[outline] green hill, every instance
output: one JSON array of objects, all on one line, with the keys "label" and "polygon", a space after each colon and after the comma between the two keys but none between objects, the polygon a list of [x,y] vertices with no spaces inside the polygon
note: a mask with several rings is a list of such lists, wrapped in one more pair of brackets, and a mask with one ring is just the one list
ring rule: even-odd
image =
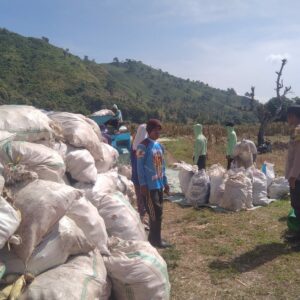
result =
[{"label": "green hill", "polygon": [[51,110],[65,110],[87,114],[105,107],[109,108],[114,103],[118,104],[122,110],[125,118],[137,122],[145,121],[149,117],[158,117],[166,121],[182,122],[182,123],[199,121],[205,123],[222,122],[229,119],[239,122],[251,122],[256,121],[254,114],[249,111],[250,103],[249,98],[238,96],[232,88],[225,91],[213,88],[202,82],[181,79],[160,70],[157,70],[138,61],[128,59],[124,62],[119,62],[116,57],[111,64],[98,64],[86,58],[82,59],[69,53],[68,49],[59,48],[50,44],[46,37],[41,39],[21,36],[4,29],[0,29],[0,104],[10,103],[27,104]]}]

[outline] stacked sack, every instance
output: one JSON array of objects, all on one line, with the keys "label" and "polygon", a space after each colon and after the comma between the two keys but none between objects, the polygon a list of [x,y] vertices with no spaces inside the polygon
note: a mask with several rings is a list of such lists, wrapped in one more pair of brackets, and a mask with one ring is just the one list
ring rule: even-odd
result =
[{"label": "stacked sack", "polygon": [[[135,200],[134,185],[128,178],[119,174],[116,168],[118,156],[117,150],[102,142],[101,133],[96,123],[82,115],[67,113],[51,113],[47,115],[33,106],[0,106],[0,160],[1,164],[0,189],[2,195],[0,199],[0,278],[3,285],[0,294],[4,299],[18,296],[22,299],[109,299],[112,293],[118,299],[123,299],[119,292],[122,281],[128,289],[137,285],[143,290],[147,291],[148,299],[169,299],[169,282],[166,276],[168,270],[163,260],[147,241],[147,237],[139,216],[130,203]],[[160,265],[159,269],[140,268],[138,278],[134,270],[141,264],[139,260],[130,258],[131,268],[127,268],[125,276],[123,261],[119,256],[128,257],[130,251],[125,247],[116,249],[116,237],[119,244],[134,243],[136,252],[142,251],[146,246]],[[158,284],[156,277],[159,272],[166,278],[163,284]],[[130,284],[126,282],[126,275],[131,278]]]},{"label": "stacked sack", "polygon": [[272,164],[266,164],[266,170],[263,172],[255,168],[253,165],[248,168],[237,168],[227,171],[219,164],[212,165],[207,172],[203,170],[198,171],[196,167],[183,162],[174,164],[179,171],[178,175],[181,189],[186,199],[187,203],[197,208],[207,204],[214,206],[218,206],[224,209],[232,211],[237,211],[250,209],[254,206],[265,206],[271,203],[274,199],[278,199],[288,192],[288,185],[285,179],[280,177],[275,178],[274,167]]}]

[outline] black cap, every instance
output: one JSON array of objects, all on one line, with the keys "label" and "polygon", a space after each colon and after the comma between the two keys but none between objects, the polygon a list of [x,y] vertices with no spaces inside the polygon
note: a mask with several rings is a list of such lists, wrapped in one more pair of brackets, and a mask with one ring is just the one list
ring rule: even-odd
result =
[{"label": "black cap", "polygon": [[234,127],[235,124],[232,122],[228,122],[224,124],[226,125],[224,126],[229,127]]},{"label": "black cap", "polygon": [[293,105],[289,107],[288,106],[287,113],[288,114],[293,114],[297,116],[299,119],[300,117],[300,105]]}]

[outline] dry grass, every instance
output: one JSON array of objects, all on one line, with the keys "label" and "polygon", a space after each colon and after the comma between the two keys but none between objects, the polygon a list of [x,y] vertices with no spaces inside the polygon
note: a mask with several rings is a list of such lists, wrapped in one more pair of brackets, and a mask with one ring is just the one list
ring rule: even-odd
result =
[{"label": "dry grass", "polygon": [[[164,210],[164,222],[163,231],[165,238],[174,243],[176,247],[161,252],[168,264],[171,284],[172,284],[172,299],[264,299],[298,299],[300,292],[300,245],[289,245],[284,242],[282,235],[286,228],[286,219],[290,206],[289,201],[281,200],[266,207],[250,211],[235,213],[218,213],[209,209],[195,210],[191,208],[182,208],[172,203],[166,202]],[[191,138],[180,138],[177,142],[171,141],[165,143],[170,158],[178,160],[187,160],[191,158],[193,142]],[[284,161],[285,151],[281,146],[272,153],[259,156],[258,165],[265,160],[275,163],[275,170],[281,174],[284,169]],[[210,143],[209,148],[209,165],[220,161],[225,165],[225,158],[223,146]],[[287,138],[280,137],[278,141],[285,144]],[[277,139],[272,137],[273,142]]]}]

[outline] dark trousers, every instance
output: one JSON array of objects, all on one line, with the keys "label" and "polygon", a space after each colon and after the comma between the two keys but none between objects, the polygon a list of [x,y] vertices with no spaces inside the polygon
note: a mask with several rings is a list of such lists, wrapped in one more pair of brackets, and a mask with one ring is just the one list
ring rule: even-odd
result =
[{"label": "dark trousers", "polygon": [[204,169],[206,169],[206,155],[202,155],[200,156],[199,156],[197,164],[199,170]]},{"label": "dark trousers", "polygon": [[144,201],[144,200],[141,194],[140,187],[140,186],[135,184],[135,186],[134,184],[137,200],[137,205],[139,214],[141,219],[145,216],[146,212]]},{"label": "dark trousers", "polygon": [[232,162],[233,162],[233,158],[229,157],[227,157],[227,170],[230,170]]},{"label": "dark trousers", "polygon": [[295,189],[290,189],[291,205],[293,208],[295,212],[295,214],[298,220],[300,220],[300,180],[297,180],[295,184]]},{"label": "dark trousers", "polygon": [[150,190],[147,197],[144,199],[145,203],[145,207],[147,212],[149,216],[149,226],[150,228],[148,240],[154,246],[159,245],[161,242],[161,227],[163,211],[163,190],[161,189],[158,189],[154,190]]}]

